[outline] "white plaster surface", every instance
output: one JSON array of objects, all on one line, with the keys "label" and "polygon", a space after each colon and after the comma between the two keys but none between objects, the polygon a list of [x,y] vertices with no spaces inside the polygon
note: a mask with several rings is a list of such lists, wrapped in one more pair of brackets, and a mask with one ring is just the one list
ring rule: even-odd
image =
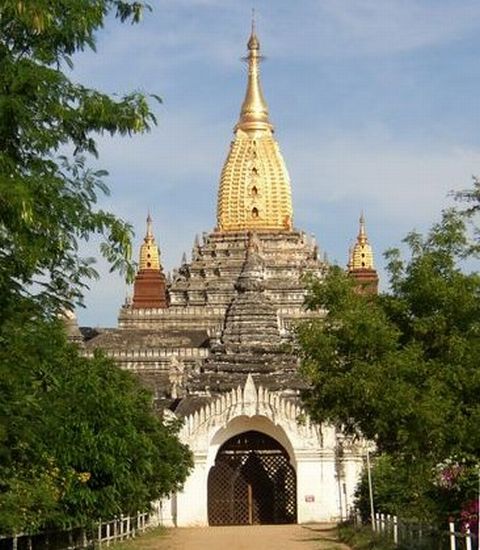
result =
[{"label": "white plaster surface", "polygon": [[[214,464],[218,450],[228,440],[238,434],[250,430],[260,431],[274,438],[286,449],[297,476],[297,518],[299,523],[330,521],[345,517],[353,502],[353,494],[363,465],[361,445],[344,445],[340,461],[336,454],[338,439],[334,428],[327,426],[320,427],[310,423],[304,411],[281,396],[262,388],[256,388],[250,375],[244,387],[234,390],[186,419],[180,438],[194,451],[195,466],[182,491],[176,495],[176,502],[168,504],[174,509],[171,515],[172,521],[178,526],[208,526],[207,499],[207,483],[209,470]],[[300,414],[307,419],[302,425],[298,421]]]}]

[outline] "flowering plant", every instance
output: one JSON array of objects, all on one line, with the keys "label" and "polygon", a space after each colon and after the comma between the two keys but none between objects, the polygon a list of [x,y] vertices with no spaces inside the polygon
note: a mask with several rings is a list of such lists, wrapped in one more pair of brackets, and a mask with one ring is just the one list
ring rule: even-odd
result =
[{"label": "flowering plant", "polygon": [[437,487],[448,490],[460,490],[460,481],[466,470],[465,460],[459,461],[453,457],[454,458],[449,458],[438,464],[434,468],[434,483]]},{"label": "flowering plant", "polygon": [[463,507],[460,514],[460,517],[462,525],[462,529],[465,530],[469,526],[471,533],[478,533],[478,521],[479,507],[479,503],[478,499],[474,499],[467,502]]}]

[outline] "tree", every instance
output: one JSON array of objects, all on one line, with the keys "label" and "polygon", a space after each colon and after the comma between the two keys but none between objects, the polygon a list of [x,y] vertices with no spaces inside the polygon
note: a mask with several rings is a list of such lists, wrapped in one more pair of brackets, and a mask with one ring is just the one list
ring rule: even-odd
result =
[{"label": "tree", "polygon": [[101,249],[113,268],[131,274],[131,225],[96,207],[98,193],[108,193],[104,178],[107,172],[88,168],[87,155],[97,156],[95,136],[103,133],[127,135],[148,131],[155,119],[146,96],[135,92],[118,100],[70,80],[62,69],[73,66],[71,57],[79,50],[95,47],[96,34],[112,11],[122,21],[138,22],[145,6],[142,2],[119,0],[0,0],[0,530],[8,533],[77,524],[147,508],[150,501],[179,488],[191,466],[191,452],[176,439],[178,425],[166,422],[154,414],[151,395],[131,376],[100,355],[90,359],[80,356],[77,348],[68,343],[56,315],[80,302],[88,280],[96,275],[90,260],[81,257],[78,245],[96,233],[105,236]]},{"label": "tree", "polygon": [[473,176],[473,187],[453,194],[456,200],[464,204],[464,208],[462,212],[465,217],[466,218],[472,221],[474,234],[477,242],[472,247],[472,251],[477,253],[480,252],[480,226],[474,223],[474,218],[480,211],[480,178]]},{"label": "tree", "polygon": [[479,211],[480,211],[480,178],[473,176],[473,187],[470,189],[468,189],[455,193],[455,199],[461,202],[467,203],[467,207],[464,211],[465,214],[470,215]]},{"label": "tree", "polygon": [[72,55],[79,50],[95,47],[96,32],[103,26],[106,17],[113,11],[121,21],[139,21],[144,6],[143,2],[120,0],[28,0],[1,0],[0,8],[0,312],[20,296],[29,296],[41,305],[44,314],[56,312],[61,307],[80,301],[87,279],[96,276],[90,260],[79,256],[78,243],[96,233],[103,235],[102,252],[111,263],[112,268],[126,271],[131,277],[131,227],[110,213],[95,208],[98,193],[109,192],[104,182],[105,171],[88,169],[85,154],[98,155],[94,135],[103,133],[128,135],[147,131],[156,120],[143,93],[132,93],[118,100],[76,83],[68,78],[61,68],[73,66]]},{"label": "tree", "polygon": [[[480,276],[477,272],[467,273],[462,270],[462,261],[472,253],[463,218],[457,211],[445,211],[441,223],[435,224],[426,237],[412,231],[405,240],[410,254],[406,261],[398,249],[387,252],[390,292],[379,296],[365,296],[356,292],[352,280],[338,267],[331,268],[324,281],[312,283],[307,306],[327,310],[325,317],[303,325],[298,332],[303,358],[302,371],[310,385],[304,396],[305,404],[315,420],[334,422],[352,436],[363,436],[375,442],[380,455],[384,455],[389,467],[382,469],[411,481],[401,498],[391,491],[390,510],[406,512],[408,501],[411,513],[427,515],[434,510],[440,515],[459,510],[460,502],[450,494],[443,501],[439,495],[445,489],[436,485],[441,464],[460,463],[466,487],[470,485],[472,468],[480,452],[480,368]],[[412,481],[427,477],[422,487]]]},{"label": "tree", "polygon": [[154,412],[152,395],[140,386],[135,376],[116,367],[112,361],[99,354],[91,360],[78,355],[78,349],[67,341],[59,321],[31,321],[27,315],[21,328],[17,322],[4,324],[0,334],[0,392],[3,398],[0,402],[0,532],[31,532],[39,529],[86,525],[96,520],[148,509],[150,502],[180,488],[192,465],[191,452],[177,440],[178,423],[163,422]]}]

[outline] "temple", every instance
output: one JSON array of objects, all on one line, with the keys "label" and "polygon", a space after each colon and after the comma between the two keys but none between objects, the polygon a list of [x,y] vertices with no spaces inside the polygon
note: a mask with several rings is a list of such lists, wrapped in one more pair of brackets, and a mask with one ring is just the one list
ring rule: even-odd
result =
[{"label": "temple", "polygon": [[[248,86],[219,183],[216,228],[194,241],[192,252],[165,282],[151,216],[140,252],[140,262],[132,300],[121,307],[116,328],[85,331],[84,347],[86,355],[101,347],[120,367],[136,373],[154,392],[156,405],[165,417],[183,418],[182,439],[194,452],[195,466],[183,489],[162,503],[165,524],[182,526],[329,521],[347,517],[352,503],[354,490],[364,462],[364,443],[346,439],[334,426],[314,424],[302,408],[300,393],[305,384],[298,374],[298,355],[295,350],[293,333],[296,323],[322,314],[304,309],[305,276],[311,274],[321,279],[326,267],[314,238],[294,227],[290,179],[274,133],[260,81],[260,43],[254,28],[248,42]],[[362,220],[358,241],[351,255],[349,273],[359,278],[373,271],[373,260]]]}]

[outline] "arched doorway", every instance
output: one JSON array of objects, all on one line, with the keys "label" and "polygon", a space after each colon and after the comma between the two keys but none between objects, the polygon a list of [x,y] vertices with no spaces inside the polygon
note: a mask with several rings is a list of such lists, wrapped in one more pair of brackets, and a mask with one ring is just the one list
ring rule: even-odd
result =
[{"label": "arched doorway", "polygon": [[253,524],[283,524],[296,522],[296,473],[290,462],[288,454],[284,447],[273,438],[258,431],[250,430],[232,437],[221,446],[217,454],[214,466],[210,470],[208,478],[208,517],[210,525]]}]

